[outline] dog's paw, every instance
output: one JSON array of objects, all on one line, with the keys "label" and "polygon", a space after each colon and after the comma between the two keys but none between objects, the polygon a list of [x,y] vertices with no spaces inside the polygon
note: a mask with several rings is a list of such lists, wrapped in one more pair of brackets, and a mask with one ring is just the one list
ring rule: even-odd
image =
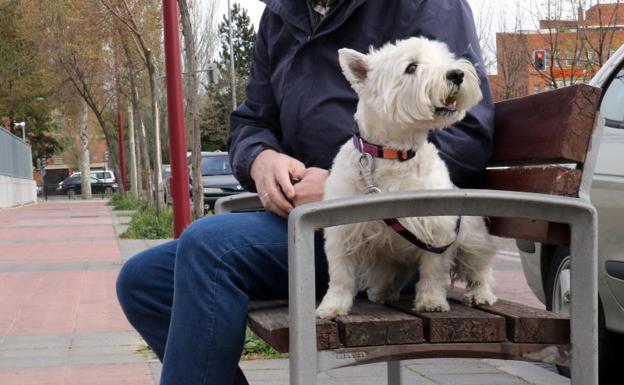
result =
[{"label": "dog's paw", "polygon": [[426,298],[417,298],[414,303],[414,311],[421,312],[447,312],[450,310],[450,306],[446,298],[441,298],[430,297]]},{"label": "dog's paw", "polygon": [[352,300],[343,300],[332,298],[324,298],[323,300],[315,312],[317,317],[322,319],[327,318],[332,318],[343,315],[347,315],[349,312],[352,304]]},{"label": "dog's paw", "polygon": [[497,301],[497,297],[493,294],[489,288],[476,288],[478,289],[471,290],[466,293],[463,299],[464,304],[468,306],[481,306],[483,305],[488,306],[492,305]]}]

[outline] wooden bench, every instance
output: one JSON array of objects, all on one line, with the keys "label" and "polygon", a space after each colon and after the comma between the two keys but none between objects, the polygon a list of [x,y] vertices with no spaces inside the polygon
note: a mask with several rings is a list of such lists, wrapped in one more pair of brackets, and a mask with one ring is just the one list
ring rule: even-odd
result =
[{"label": "wooden bench", "polygon": [[[587,199],[603,120],[597,113],[602,91],[586,85],[579,85],[496,104],[494,151],[491,164],[487,171],[486,190],[463,190],[383,194],[316,203],[297,208],[289,217],[289,276],[290,310],[287,301],[252,303],[249,310],[249,327],[279,352],[291,352],[291,384],[315,384],[316,373],[339,367],[383,361],[388,361],[389,384],[399,384],[401,380],[399,361],[407,358],[460,357],[522,359],[567,365],[571,362],[573,384],[597,384],[597,336],[596,222],[595,211]],[[477,215],[490,216],[490,232],[497,236],[535,241],[550,244],[571,244],[572,266],[572,327],[569,319],[550,312],[503,300],[491,306],[467,307],[461,304],[461,291],[450,291],[451,311],[447,313],[417,313],[412,311],[412,297],[382,307],[359,299],[351,314],[331,320],[316,320],[313,313],[315,305],[314,293],[313,234],[315,229],[335,225],[390,217],[436,215]],[[218,211],[232,211],[260,207],[256,196],[244,195],[237,198],[227,198],[218,203]]]}]

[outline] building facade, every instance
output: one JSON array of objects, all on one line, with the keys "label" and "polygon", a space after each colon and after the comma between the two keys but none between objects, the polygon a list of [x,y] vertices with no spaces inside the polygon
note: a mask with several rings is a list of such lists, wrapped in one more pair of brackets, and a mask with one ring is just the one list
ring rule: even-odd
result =
[{"label": "building facade", "polygon": [[539,93],[547,90],[589,81],[598,70],[624,42],[624,4],[598,4],[585,11],[578,10],[578,20],[540,20],[540,29],[536,31],[521,31],[509,33],[497,33],[496,39],[497,47],[497,74],[490,76],[492,91],[495,101]]}]

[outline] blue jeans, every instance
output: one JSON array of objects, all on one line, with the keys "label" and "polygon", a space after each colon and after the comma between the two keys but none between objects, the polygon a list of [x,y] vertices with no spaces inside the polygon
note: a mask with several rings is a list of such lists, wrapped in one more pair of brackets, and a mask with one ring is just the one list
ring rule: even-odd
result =
[{"label": "blue jeans", "polygon": [[[163,363],[161,385],[239,385],[248,383],[238,365],[244,342],[248,301],[288,298],[287,233],[287,221],[270,213],[255,212],[210,216],[197,221],[187,228],[179,239],[142,252],[128,260],[122,268],[117,283],[117,294],[121,305],[129,321],[143,337]],[[327,289],[327,268],[321,237],[317,235],[316,250],[316,278],[317,296],[321,297]]]}]

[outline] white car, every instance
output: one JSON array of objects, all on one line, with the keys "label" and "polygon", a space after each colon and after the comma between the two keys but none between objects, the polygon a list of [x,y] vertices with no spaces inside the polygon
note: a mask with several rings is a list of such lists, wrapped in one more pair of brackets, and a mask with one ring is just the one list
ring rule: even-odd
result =
[{"label": "white car", "polygon": [[[104,182],[109,183],[115,183],[116,181],[115,175],[114,175],[113,171],[109,170],[91,170],[90,175],[95,178]],[[70,177],[79,176],[81,175],[81,172],[74,172],[74,173],[70,175]]]},{"label": "white car", "polygon": [[[598,268],[599,290],[599,355],[601,384],[624,383],[619,374],[620,355],[624,346],[624,46],[622,46],[591,80],[589,84],[604,89],[600,110],[606,121],[606,126],[600,143],[590,197],[598,211],[599,231],[599,264]],[[552,311],[570,315],[570,265],[569,248],[518,240],[517,245],[520,251],[523,269],[529,286],[538,298]]]}]

